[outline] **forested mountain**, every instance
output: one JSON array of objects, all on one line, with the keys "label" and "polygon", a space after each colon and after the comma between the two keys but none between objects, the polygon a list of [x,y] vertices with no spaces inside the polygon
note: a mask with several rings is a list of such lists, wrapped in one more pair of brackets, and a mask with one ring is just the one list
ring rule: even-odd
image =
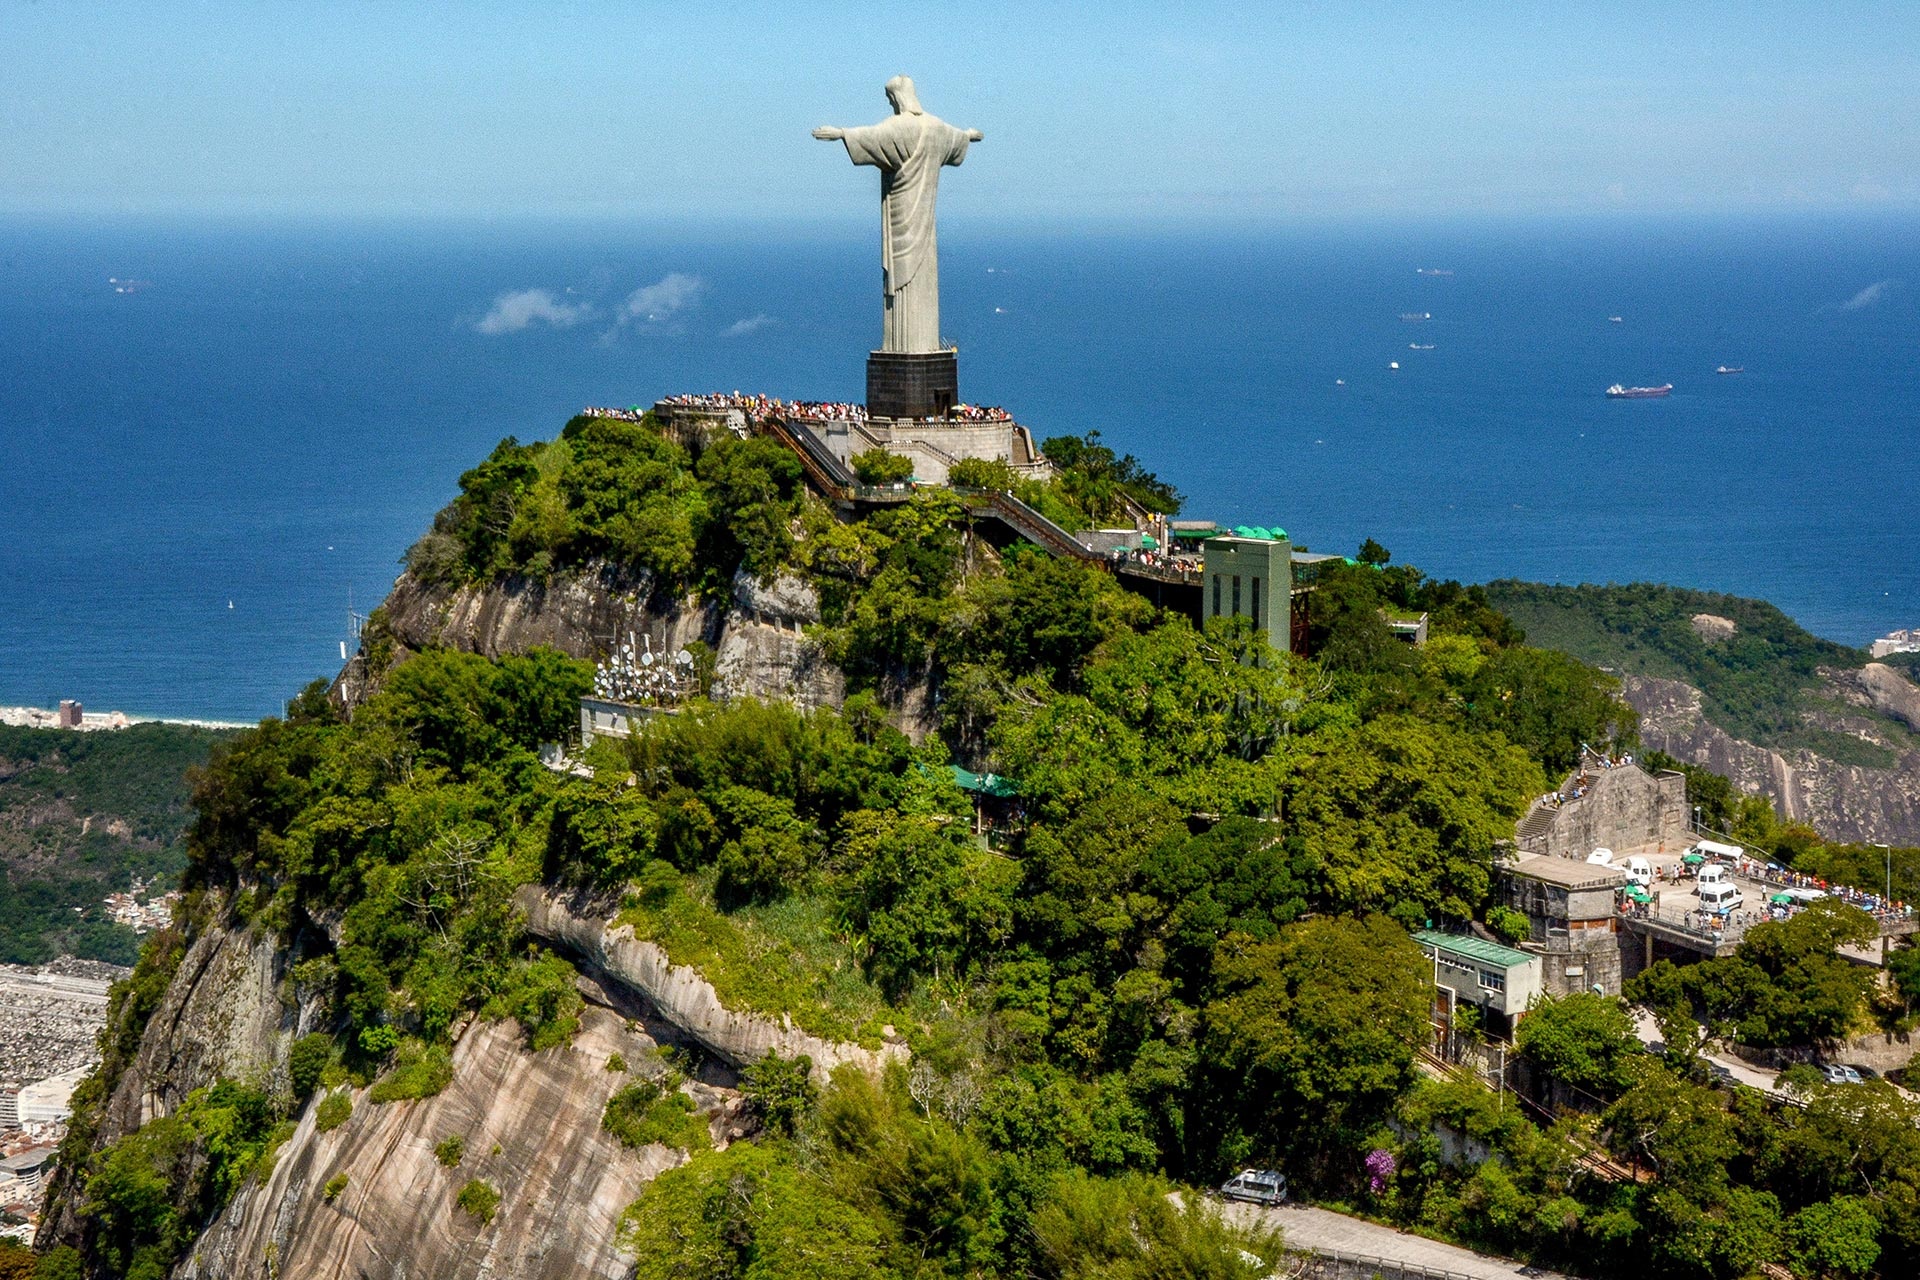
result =
[{"label": "forested mountain", "polygon": [[[1408,928],[1510,928],[1490,902],[1496,847],[1580,748],[1635,741],[1615,680],[1561,653],[1529,647],[1485,595],[1370,555],[1327,570],[1315,592],[1313,662],[1274,652],[1241,622],[1194,623],[1152,608],[1098,567],[989,546],[948,490],[853,518],[809,496],[790,455],[762,440],[721,440],[697,451],[640,422],[578,418],[551,444],[502,443],[409,557],[409,591],[564,589],[585,566],[616,564],[663,616],[772,582],[818,602],[806,646],[845,678],[840,706],[697,697],[557,771],[535,753],[570,732],[593,668],[550,647],[495,655],[402,644],[372,626],[350,715],[319,686],[218,750],[194,791],[185,910],[115,996],[100,1074],[82,1088],[41,1250],[40,1275],[402,1275],[588,1276],[1266,1276],[1280,1243],[1165,1195],[1253,1163],[1285,1169],[1297,1193],[1586,1274],[1733,1277],[1776,1259],[1808,1276],[1920,1265],[1920,1156],[1903,1100],[1873,1092],[1874,1122],[1821,1094],[1803,1113],[1696,1083],[1685,1043],[1660,1059],[1631,1040],[1620,1004],[1582,997],[1543,1012],[1531,1055],[1598,1101],[1588,1115],[1540,1125],[1471,1082],[1420,1077],[1432,972]],[[1801,983],[1793,937],[1725,981],[1648,991],[1665,1017]],[[1011,780],[987,837],[952,765]],[[1433,637],[1419,650],[1393,638],[1382,610],[1427,612]],[[842,1066],[738,1049],[753,1038],[815,1045]],[[1638,1182],[1593,1175],[1600,1151],[1653,1172]],[[924,697],[917,741],[898,727],[907,690]],[[1838,1013],[1866,1017],[1867,991],[1844,988]]]}]

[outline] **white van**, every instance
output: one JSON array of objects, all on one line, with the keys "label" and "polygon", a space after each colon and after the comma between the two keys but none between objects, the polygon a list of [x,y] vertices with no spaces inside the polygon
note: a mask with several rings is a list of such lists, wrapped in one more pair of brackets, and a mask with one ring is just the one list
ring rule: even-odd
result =
[{"label": "white van", "polygon": [[1710,913],[1732,912],[1742,907],[1744,899],[1738,886],[1730,882],[1702,884],[1697,891],[1701,909]]},{"label": "white van", "polygon": [[1630,856],[1623,864],[1626,883],[1650,889],[1653,883],[1653,870],[1650,862],[1647,858],[1639,856]]},{"label": "white van", "polygon": [[1611,864],[1613,854],[1611,849],[1604,847],[1596,847],[1591,851],[1586,860],[1590,864],[1606,866]]},{"label": "white van", "polygon": [[1713,885],[1731,883],[1731,878],[1727,867],[1717,864],[1708,864],[1701,867],[1697,875],[1698,887],[1702,890]]}]

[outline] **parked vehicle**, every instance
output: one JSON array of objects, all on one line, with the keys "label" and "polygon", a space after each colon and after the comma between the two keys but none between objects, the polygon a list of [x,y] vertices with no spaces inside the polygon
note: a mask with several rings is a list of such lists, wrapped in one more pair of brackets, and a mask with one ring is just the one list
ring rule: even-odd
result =
[{"label": "parked vehicle", "polygon": [[1863,1080],[1857,1071],[1852,1067],[1836,1064],[1827,1064],[1820,1067],[1824,1080],[1830,1084],[1862,1084]]},{"label": "parked vehicle", "polygon": [[1697,887],[1703,889],[1709,885],[1730,883],[1731,878],[1727,868],[1721,864],[1710,863],[1701,867],[1697,874]]},{"label": "parked vehicle", "polygon": [[1703,884],[1697,891],[1701,909],[1712,914],[1728,913],[1740,909],[1744,903],[1744,898],[1738,886],[1730,882]]},{"label": "parked vehicle", "polygon": [[1652,865],[1647,858],[1636,855],[1627,858],[1623,865],[1626,879],[1626,883],[1650,889],[1654,878]]},{"label": "parked vehicle", "polygon": [[1277,1171],[1246,1169],[1221,1185],[1218,1192],[1223,1198],[1270,1205],[1285,1202],[1287,1195],[1286,1177]]}]

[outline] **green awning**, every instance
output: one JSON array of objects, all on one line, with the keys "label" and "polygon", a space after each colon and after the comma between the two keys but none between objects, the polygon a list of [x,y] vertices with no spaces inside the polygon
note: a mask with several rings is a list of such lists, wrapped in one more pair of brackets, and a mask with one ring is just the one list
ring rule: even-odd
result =
[{"label": "green awning", "polygon": [[961,789],[998,798],[1010,798],[1018,794],[1018,787],[1012,780],[992,773],[975,773],[955,765],[950,767],[955,782]]},{"label": "green awning", "polygon": [[1141,537],[1141,543],[1144,548],[1157,548],[1159,544],[1157,539],[1152,535],[1144,533]]}]

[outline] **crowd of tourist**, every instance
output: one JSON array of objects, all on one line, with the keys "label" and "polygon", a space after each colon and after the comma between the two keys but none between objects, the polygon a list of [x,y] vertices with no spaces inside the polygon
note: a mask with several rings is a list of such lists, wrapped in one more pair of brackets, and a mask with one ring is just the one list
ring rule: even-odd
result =
[{"label": "crowd of tourist", "polygon": [[1608,770],[1635,765],[1635,757],[1628,752],[1613,757],[1589,750],[1583,752],[1580,772],[1569,785],[1539,797],[1541,802],[1549,807],[1556,808],[1585,796],[1594,784],[1593,770]]},{"label": "crowd of tourist", "polygon": [[[869,418],[864,404],[849,402],[788,401],[757,394],[736,393],[679,394],[665,397],[658,403],[669,407],[716,411],[739,410],[752,421],[772,417],[792,420],[865,422]],[[1012,422],[1011,415],[1000,407],[957,404],[948,411],[945,420],[978,423]],[[628,420],[637,415],[636,411],[590,409],[586,412]]]}]

